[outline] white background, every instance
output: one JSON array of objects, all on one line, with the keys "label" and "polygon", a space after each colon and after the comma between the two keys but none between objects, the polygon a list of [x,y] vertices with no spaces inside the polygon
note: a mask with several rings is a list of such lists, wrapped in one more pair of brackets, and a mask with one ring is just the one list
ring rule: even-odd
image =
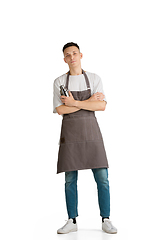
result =
[{"label": "white background", "polygon": [[[160,104],[159,83],[160,75],[160,8],[158,0],[110,1],[80,0],[38,1],[34,0],[20,1],[12,1],[2,0],[0,4],[0,111],[0,138],[1,142],[0,157],[0,229],[1,239],[45,240],[56,239],[101,239],[160,239],[159,226],[160,207],[159,176],[160,146],[160,116],[159,112]],[[79,195],[79,213],[78,222],[79,232],[66,235],[56,235],[57,228],[62,227],[67,219],[64,190],[64,174],[56,174],[58,143],[62,118],[53,112],[53,85],[54,79],[68,71],[68,66],[63,62],[62,46],[70,41],[78,43],[83,54],[82,69],[98,74],[102,80],[108,103],[105,112],[97,112],[97,117],[103,136],[110,167],[109,174],[111,197],[111,220],[118,229],[118,235],[109,235],[101,231],[101,219],[99,212],[96,185],[91,170],[79,171],[78,187]]]}]

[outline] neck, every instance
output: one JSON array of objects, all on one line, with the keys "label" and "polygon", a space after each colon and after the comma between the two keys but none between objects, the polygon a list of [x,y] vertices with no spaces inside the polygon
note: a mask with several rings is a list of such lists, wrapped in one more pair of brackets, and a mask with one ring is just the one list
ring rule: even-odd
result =
[{"label": "neck", "polygon": [[82,68],[80,67],[79,67],[72,69],[70,67],[70,75],[78,75],[82,74]]}]

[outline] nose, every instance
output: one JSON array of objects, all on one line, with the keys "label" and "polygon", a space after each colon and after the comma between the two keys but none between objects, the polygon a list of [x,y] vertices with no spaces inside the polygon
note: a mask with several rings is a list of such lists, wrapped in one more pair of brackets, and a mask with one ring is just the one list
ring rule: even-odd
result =
[{"label": "nose", "polygon": [[71,61],[74,57],[73,54],[71,54]]}]

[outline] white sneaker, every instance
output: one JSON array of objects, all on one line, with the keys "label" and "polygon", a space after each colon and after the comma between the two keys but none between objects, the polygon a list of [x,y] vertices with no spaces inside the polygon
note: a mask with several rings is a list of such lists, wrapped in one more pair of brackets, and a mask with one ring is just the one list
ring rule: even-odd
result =
[{"label": "white sneaker", "polygon": [[77,222],[76,224],[73,223],[73,219],[69,219],[65,225],[61,228],[57,230],[57,233],[60,234],[65,234],[70,232],[74,232],[78,230],[77,226]]},{"label": "white sneaker", "polygon": [[107,233],[108,233],[112,234],[117,233],[117,229],[113,226],[110,220],[111,219],[104,219],[104,222],[102,224],[102,230],[106,232]]}]

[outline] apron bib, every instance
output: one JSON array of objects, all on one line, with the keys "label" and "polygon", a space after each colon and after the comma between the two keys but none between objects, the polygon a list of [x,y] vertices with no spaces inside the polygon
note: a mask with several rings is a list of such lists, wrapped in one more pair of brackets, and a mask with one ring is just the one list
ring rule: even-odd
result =
[{"label": "apron bib", "polygon": [[[57,173],[86,169],[103,168],[109,168],[108,163],[103,141],[99,126],[97,120],[95,116],[95,112],[82,109],[76,112],[68,114],[64,114],[62,122],[60,140],[60,144],[58,156]],[[84,75],[87,87],[87,90],[81,91],[71,91],[72,94],[75,100],[84,101],[91,97],[91,92],[90,85],[88,77],[83,69],[82,72]],[[67,75],[66,87],[68,90],[69,77],[70,71]]]}]

